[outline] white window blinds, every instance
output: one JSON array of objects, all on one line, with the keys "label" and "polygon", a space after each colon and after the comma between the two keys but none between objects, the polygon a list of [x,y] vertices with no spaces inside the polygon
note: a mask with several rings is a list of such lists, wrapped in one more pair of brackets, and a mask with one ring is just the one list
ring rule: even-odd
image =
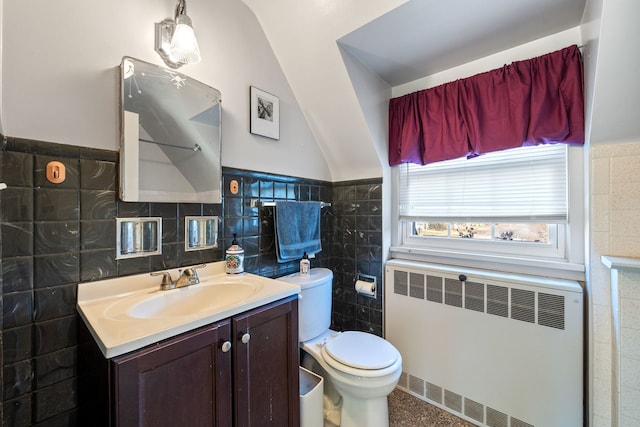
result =
[{"label": "white window blinds", "polygon": [[401,220],[449,222],[520,222],[563,223],[568,221],[567,202],[567,146],[563,144],[523,147],[490,153],[471,159],[463,158],[426,165],[403,164],[399,166],[399,212]]}]

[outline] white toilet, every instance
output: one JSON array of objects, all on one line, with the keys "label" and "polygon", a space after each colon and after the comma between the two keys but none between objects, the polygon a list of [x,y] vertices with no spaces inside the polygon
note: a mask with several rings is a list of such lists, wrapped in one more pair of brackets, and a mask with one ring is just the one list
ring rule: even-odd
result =
[{"label": "white toilet", "polygon": [[[397,349],[384,339],[369,333],[355,331],[337,332],[330,330],[333,274],[331,270],[324,268],[312,268],[309,276],[302,276],[298,273],[279,278],[281,280],[296,284],[302,288],[299,298],[299,340],[303,351],[301,363],[306,367],[318,372],[325,379],[325,425],[340,425],[344,427],[388,427],[388,412],[387,397],[398,383],[402,368],[402,358]],[[336,406],[340,412],[331,414],[331,406]]]}]

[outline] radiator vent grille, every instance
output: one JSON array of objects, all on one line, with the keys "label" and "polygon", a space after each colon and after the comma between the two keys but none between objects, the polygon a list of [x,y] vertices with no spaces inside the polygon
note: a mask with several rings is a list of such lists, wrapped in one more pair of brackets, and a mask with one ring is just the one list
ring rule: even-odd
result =
[{"label": "radiator vent grille", "polygon": [[512,417],[511,418],[511,422],[510,426],[513,427],[533,427],[533,425],[517,419]]},{"label": "radiator vent grille", "polygon": [[404,371],[402,371],[402,372],[399,379],[398,386],[402,387],[406,389],[407,388],[408,374]]},{"label": "radiator vent grille", "polygon": [[393,270],[394,281],[393,285],[394,293],[436,303],[444,303],[450,306],[468,309],[474,311],[531,323],[547,327],[565,330],[565,296],[485,283],[468,281],[464,282],[454,279],[397,270]]},{"label": "radiator vent grille", "polygon": [[473,419],[482,423],[484,422],[484,406],[481,404],[470,399],[464,398],[464,414],[469,417]]},{"label": "radiator vent grille", "polygon": [[490,427],[508,427],[508,416],[505,414],[489,407],[487,407],[487,417],[486,424]]},{"label": "radiator vent grille", "polygon": [[488,427],[536,427],[532,424],[528,423],[516,418],[452,391],[409,374],[403,371],[398,386],[401,389],[407,390],[413,394],[439,405],[443,405],[448,409]]},{"label": "radiator vent grille", "polygon": [[436,385],[428,382],[426,382],[426,388],[425,397],[430,400],[439,404],[442,404],[442,397],[443,391],[442,387]]},{"label": "radiator vent grille", "polygon": [[445,278],[445,304],[457,307],[462,307],[462,282],[453,279]]},{"label": "radiator vent grille", "polygon": [[442,284],[443,282],[441,277],[427,275],[427,300],[432,302],[443,303],[443,295]]},{"label": "radiator vent grille", "polygon": [[424,275],[416,273],[410,273],[409,288],[409,295],[414,298],[425,299],[424,279]]},{"label": "radiator vent grille", "polygon": [[509,317],[509,301],[508,297],[509,293],[509,289],[503,286],[491,285],[487,284],[487,313],[503,317]]},{"label": "radiator vent grille", "polygon": [[458,394],[448,390],[444,390],[444,402],[445,406],[459,413],[462,413],[462,396]]},{"label": "radiator vent grille", "polygon": [[535,292],[521,289],[511,288],[511,318],[531,323],[535,323]]},{"label": "radiator vent grille", "polygon": [[465,308],[468,309],[480,312],[484,312],[484,285],[480,283],[470,282],[465,282]]},{"label": "radiator vent grille", "polygon": [[420,395],[424,395],[424,381],[421,379],[412,375],[409,375],[409,390],[415,393]]},{"label": "radiator vent grille", "polygon": [[394,293],[402,295],[408,295],[408,273],[404,271],[394,270]]},{"label": "radiator vent grille", "polygon": [[563,296],[542,293],[538,293],[538,324],[564,330],[565,328],[564,314],[565,310],[565,302]]}]

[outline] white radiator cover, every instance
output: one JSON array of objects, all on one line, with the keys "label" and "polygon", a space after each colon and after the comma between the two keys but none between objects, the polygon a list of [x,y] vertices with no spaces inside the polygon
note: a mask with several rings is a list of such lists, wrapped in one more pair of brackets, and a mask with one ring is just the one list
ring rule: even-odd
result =
[{"label": "white radiator cover", "polygon": [[385,338],[399,350],[403,358],[403,374],[397,387],[480,426],[505,427],[579,427],[583,425],[583,289],[578,282],[534,277],[398,260],[390,260],[385,267]]}]

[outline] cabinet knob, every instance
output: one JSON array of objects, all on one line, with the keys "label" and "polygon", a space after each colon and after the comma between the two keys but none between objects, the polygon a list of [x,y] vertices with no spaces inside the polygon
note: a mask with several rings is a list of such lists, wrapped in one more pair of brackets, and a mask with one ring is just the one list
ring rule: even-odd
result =
[{"label": "cabinet knob", "polygon": [[231,350],[232,345],[230,341],[225,341],[222,345],[221,347],[222,351],[226,353],[227,352]]},{"label": "cabinet knob", "polygon": [[249,333],[248,332],[244,334],[241,339],[242,343],[247,344],[250,340],[251,337]]}]

